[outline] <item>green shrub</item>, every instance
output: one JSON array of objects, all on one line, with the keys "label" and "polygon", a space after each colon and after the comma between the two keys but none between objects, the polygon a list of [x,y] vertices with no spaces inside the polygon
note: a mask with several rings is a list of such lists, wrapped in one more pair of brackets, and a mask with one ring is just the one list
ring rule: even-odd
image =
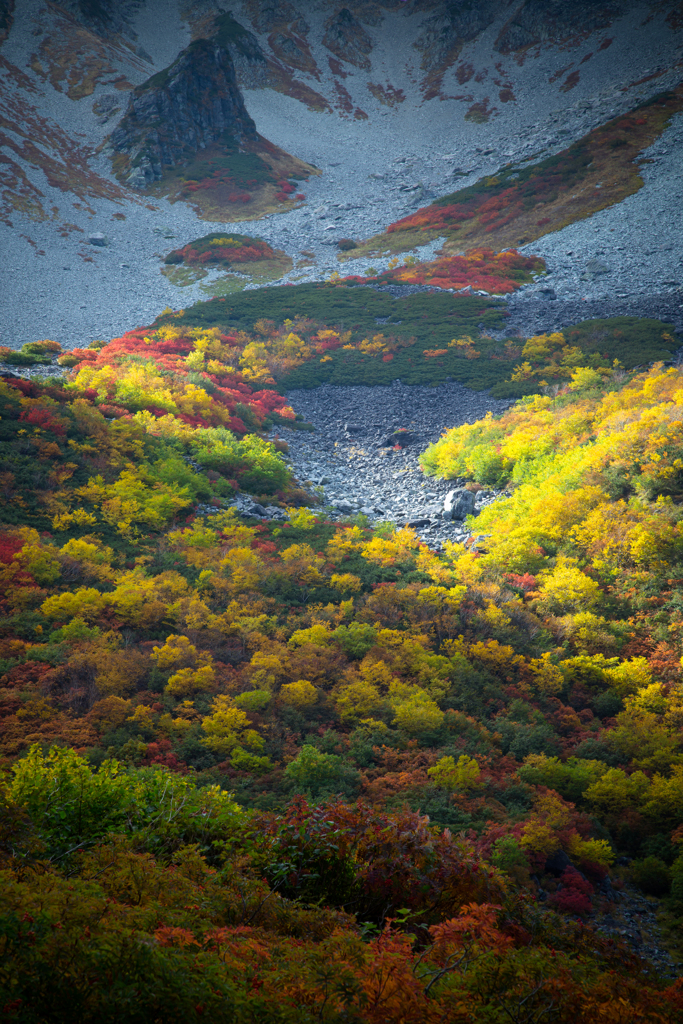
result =
[{"label": "green shrub", "polygon": [[296,792],[307,792],[316,798],[321,792],[342,793],[350,796],[358,784],[358,773],[344,763],[343,759],[337,755],[323,753],[310,744],[305,744],[302,748],[297,758],[289,763],[285,770],[285,777],[294,785]]},{"label": "green shrub", "polygon": [[573,756],[563,763],[558,757],[548,757],[536,755],[532,757],[518,769],[518,775],[524,782],[534,785],[542,785],[555,790],[567,799],[575,802],[581,798],[590,785],[607,772],[607,765],[602,761],[578,759]]},{"label": "green shrub", "polygon": [[332,635],[336,641],[350,658],[359,659],[363,657],[375,643],[377,632],[375,628],[367,624],[352,622],[348,627],[343,625],[336,628]]},{"label": "green shrub", "polygon": [[633,861],[630,866],[630,873],[632,881],[644,892],[649,895],[659,897],[666,895],[671,887],[671,873],[668,867],[659,857],[649,856],[642,859]]},{"label": "green shrub", "polygon": [[683,903],[683,854],[674,861],[670,873],[671,883],[671,895],[674,899]]},{"label": "green shrub", "polygon": [[502,456],[490,445],[483,444],[474,447],[468,454],[468,459],[472,467],[475,481],[482,484],[494,487],[499,487],[503,485],[509,480],[512,468],[512,462]]},{"label": "green shrub", "polygon": [[13,777],[6,787],[6,798],[25,810],[45,844],[48,856],[61,859],[77,850],[91,845],[111,832],[135,832],[152,850],[171,849],[186,842],[198,842],[208,847],[212,836],[231,828],[241,812],[230,796],[216,787],[200,788],[193,781],[165,768],[128,769],[116,760],[104,760],[97,769],[72,749],[53,747],[44,755],[39,744],[34,744],[26,756],[13,767]]},{"label": "green shrub", "polygon": [[512,836],[506,836],[498,839],[494,842],[491,858],[492,863],[507,873],[508,873],[516,867],[527,867],[527,862],[526,855],[520,846],[517,840]]},{"label": "green shrub", "polygon": [[236,706],[241,709],[248,712],[259,712],[265,709],[272,699],[272,694],[266,690],[256,689],[258,690],[247,691],[237,695],[234,699]]}]

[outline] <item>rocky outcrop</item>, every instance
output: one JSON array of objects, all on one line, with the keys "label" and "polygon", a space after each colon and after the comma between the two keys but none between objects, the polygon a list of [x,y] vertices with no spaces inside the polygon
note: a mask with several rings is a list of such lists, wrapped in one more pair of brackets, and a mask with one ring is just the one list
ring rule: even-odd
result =
[{"label": "rocky outcrop", "polygon": [[[268,43],[275,58],[292,71],[303,71],[314,75],[319,78],[318,70],[306,38],[311,28],[301,14],[289,2],[277,0],[252,0],[252,4],[247,4],[252,24],[260,33],[268,33]],[[270,84],[276,85],[273,75]]]},{"label": "rocky outcrop", "polygon": [[507,23],[496,41],[495,48],[502,53],[524,48],[531,45],[552,40],[557,43],[583,33],[587,34],[598,29],[607,27],[622,11],[624,4],[613,0],[573,0],[572,4],[564,0],[526,0]]},{"label": "rocky outcrop", "polygon": [[[495,51],[506,53],[547,41],[560,43],[579,35],[607,27],[634,0],[575,0],[571,3],[561,0],[525,0],[513,7],[514,12],[499,34],[495,44]],[[427,74],[423,87],[426,99],[439,94],[443,74],[457,59],[464,44],[475,39],[504,14],[506,4],[498,0],[452,0],[437,7],[437,12],[426,18],[414,45],[422,54],[422,64]]]},{"label": "rocky outcrop", "polygon": [[260,33],[268,33],[267,41],[270,52],[266,55],[255,35],[234,20],[229,13],[216,18],[216,25],[220,27],[219,36],[224,36],[233,60],[238,83],[247,88],[270,88],[292,96],[316,110],[329,109],[329,103],[319,94],[295,78],[296,73],[302,71],[320,79],[320,74],[306,37],[310,27],[300,13],[288,2],[252,0],[244,5],[252,24]]},{"label": "rocky outcrop", "polygon": [[443,75],[456,61],[464,44],[474,39],[492,24],[499,12],[499,3],[495,0],[457,0],[443,5],[439,12],[428,17],[423,23],[414,45],[422,55],[422,65],[427,73],[421,85],[425,100],[441,95]]},{"label": "rocky outcrop", "polygon": [[137,37],[131,26],[131,20],[137,10],[141,5],[141,0],[61,0],[60,6],[67,10],[82,24],[101,37],[106,38],[119,33],[132,41]]},{"label": "rocky outcrop", "polygon": [[[395,447],[402,448],[406,448],[415,441],[415,436],[413,432],[403,429],[397,429],[388,434],[379,444],[378,447],[383,448]],[[347,424],[347,430],[351,429]]]},{"label": "rocky outcrop", "polygon": [[448,520],[463,520],[469,515],[476,514],[476,502],[475,495],[464,487],[459,487],[449,491],[444,500],[443,513],[443,517]]},{"label": "rocky outcrop", "polygon": [[14,0],[0,0],[0,44],[8,36],[13,20],[14,4]]},{"label": "rocky outcrop", "polygon": [[287,25],[293,30],[305,35],[309,30],[309,26],[296,8],[286,0],[253,0],[247,6],[250,12],[252,24],[260,32],[264,33],[271,32],[276,26]]},{"label": "rocky outcrop", "polygon": [[110,137],[111,151],[124,157],[117,169],[118,176],[130,186],[143,187],[161,178],[165,167],[181,166],[190,162],[197,152],[220,140],[235,144],[257,139],[255,124],[247,112],[236,80],[233,62],[229,50],[221,39],[199,39],[184,50],[170,67],[154,76],[133,91],[125,116]]},{"label": "rocky outcrop", "polygon": [[249,86],[266,84],[260,79],[266,75],[268,63],[255,35],[247,30],[228,13],[219,16],[215,19],[213,41],[228,51],[232,60],[237,77],[240,82]]},{"label": "rocky outcrop", "polygon": [[414,45],[422,54],[424,67],[429,70],[445,70],[457,57],[464,43],[473,40],[493,22],[500,10],[500,4],[494,0],[458,0],[444,4],[442,10],[426,19],[423,23],[418,37]]},{"label": "rocky outcrop", "polygon": [[326,30],[322,42],[335,56],[364,70],[370,69],[370,61],[368,55],[372,50],[373,44],[370,37],[348,8],[344,8],[328,19],[325,24]]}]

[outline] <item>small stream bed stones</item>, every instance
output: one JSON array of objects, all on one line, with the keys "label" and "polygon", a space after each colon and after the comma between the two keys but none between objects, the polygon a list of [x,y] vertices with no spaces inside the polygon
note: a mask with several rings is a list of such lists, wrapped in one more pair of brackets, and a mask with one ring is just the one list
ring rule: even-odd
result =
[{"label": "small stream bed stones", "polygon": [[[484,392],[474,392],[452,381],[433,386],[407,386],[396,380],[389,386],[322,386],[316,389],[289,391],[287,397],[293,408],[315,427],[313,433],[279,427],[271,432],[271,437],[278,435],[289,444],[288,460],[297,478],[309,489],[317,493],[332,519],[362,513],[372,522],[390,521],[400,525],[410,524],[429,547],[439,551],[445,540],[463,541],[472,534],[463,519],[451,519],[443,507],[448,495],[465,481],[436,479],[424,476],[418,461],[419,454],[451,427],[479,419],[489,411],[499,413],[510,406],[510,400],[496,400]],[[499,492],[480,489],[475,497],[475,513],[495,499]],[[462,515],[469,503],[457,494],[450,501],[456,515]]]}]

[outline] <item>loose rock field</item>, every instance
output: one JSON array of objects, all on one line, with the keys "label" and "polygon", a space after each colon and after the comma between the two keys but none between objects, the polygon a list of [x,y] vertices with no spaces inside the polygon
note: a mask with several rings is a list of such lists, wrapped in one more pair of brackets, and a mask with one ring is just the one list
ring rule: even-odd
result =
[{"label": "loose rock field", "polygon": [[[418,462],[419,454],[448,428],[478,419],[488,411],[501,412],[511,403],[494,399],[483,392],[473,392],[452,381],[433,387],[407,386],[396,380],[390,387],[322,387],[306,391],[289,391],[288,398],[296,410],[316,429],[311,433],[279,427],[272,432],[288,442],[291,465],[298,478],[317,492],[332,518],[362,513],[372,521],[391,521],[401,525],[414,523],[417,532],[431,548],[439,549],[445,540],[463,541],[471,533],[464,521],[444,518],[444,501],[449,491],[458,486],[458,480],[444,481],[424,477]],[[496,492],[483,490],[476,495],[477,510],[496,498]],[[405,430],[406,438],[395,432]]]}]

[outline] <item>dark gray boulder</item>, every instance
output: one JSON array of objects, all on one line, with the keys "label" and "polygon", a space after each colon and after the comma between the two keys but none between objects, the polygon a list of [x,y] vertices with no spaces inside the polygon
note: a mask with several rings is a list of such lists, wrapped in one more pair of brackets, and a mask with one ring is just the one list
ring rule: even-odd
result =
[{"label": "dark gray boulder", "polygon": [[326,31],[322,41],[324,46],[340,59],[368,71],[371,65],[368,55],[373,47],[372,40],[361,24],[353,15],[348,8],[343,8],[334,15],[328,18],[325,24]]},{"label": "dark gray boulder", "polygon": [[460,487],[449,491],[444,500],[443,515],[443,519],[458,520],[462,521],[469,515],[477,514],[475,503],[475,495],[464,487]]},{"label": "dark gray boulder", "polygon": [[544,869],[545,873],[552,874],[556,876],[562,875],[566,868],[571,866],[571,861],[567,854],[563,851],[559,850],[547,858]]},{"label": "dark gray boulder", "polygon": [[416,439],[415,435],[412,431],[404,430],[394,430],[380,442],[379,447],[386,448],[398,446],[402,448],[407,447]]}]

